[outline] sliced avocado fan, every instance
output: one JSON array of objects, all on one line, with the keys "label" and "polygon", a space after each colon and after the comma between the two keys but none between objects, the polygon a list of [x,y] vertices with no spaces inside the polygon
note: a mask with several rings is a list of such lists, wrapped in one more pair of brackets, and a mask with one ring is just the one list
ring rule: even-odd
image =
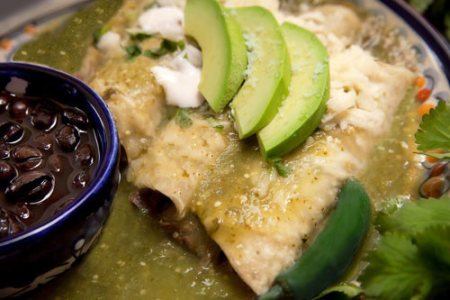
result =
[{"label": "sliced avocado fan", "polygon": [[230,10],[231,14],[234,15],[242,30],[247,47],[248,55],[248,64],[246,72],[246,79],[243,85],[233,100],[230,105],[236,122],[240,139],[245,138],[250,136],[269,123],[275,115],[281,102],[287,95],[291,77],[291,68],[286,45],[280,27],[271,12],[264,8],[257,6],[251,7],[243,7]]},{"label": "sliced avocado fan", "polygon": [[285,41],[286,41],[292,68],[291,84],[289,88],[289,94],[281,104],[277,113],[271,122],[258,133],[257,135],[261,150],[265,158],[281,157],[289,152],[304,142],[315,130],[318,126],[325,111],[327,102],[329,95],[329,88],[330,80],[328,54],[326,48],[314,34],[296,25],[286,22],[281,27]]},{"label": "sliced avocado fan", "polygon": [[244,79],[244,73],[247,66],[247,52],[242,32],[238,24],[230,12],[226,10],[215,0],[187,0],[185,11],[185,33],[195,39],[201,48],[203,57],[203,65],[199,90],[214,111],[219,112],[226,106],[236,93]]}]

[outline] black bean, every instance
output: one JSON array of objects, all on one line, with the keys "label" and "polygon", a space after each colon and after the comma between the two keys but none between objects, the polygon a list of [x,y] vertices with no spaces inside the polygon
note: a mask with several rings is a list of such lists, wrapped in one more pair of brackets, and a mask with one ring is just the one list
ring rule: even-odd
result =
[{"label": "black bean", "polygon": [[5,95],[1,94],[0,95],[0,113],[1,113],[5,111],[7,106],[9,102],[9,97]]},{"label": "black bean", "polygon": [[0,238],[6,237],[17,233],[24,230],[26,227],[20,220],[20,218],[11,212],[5,210],[0,208]]},{"label": "black bean", "polygon": [[[30,225],[34,225],[38,221],[45,221],[58,209],[70,204],[90,182],[97,160],[98,151],[96,137],[86,113],[75,107],[33,95],[16,96],[4,90],[0,90],[0,208],[4,213],[0,214],[0,239],[22,231]],[[46,212],[50,205],[50,212]]]},{"label": "black bean", "polygon": [[14,148],[11,153],[12,158],[17,162],[18,167],[24,170],[31,170],[39,166],[42,162],[42,154],[38,149],[31,146],[26,145],[22,145]]},{"label": "black bean", "polygon": [[25,220],[29,218],[30,218],[31,214],[30,210],[27,205],[28,204],[23,203],[19,203],[16,207],[15,213],[22,219]]},{"label": "black bean", "polygon": [[80,139],[79,134],[77,129],[72,126],[65,126],[59,130],[56,134],[56,139],[58,143],[62,150],[66,152],[70,152],[74,151],[79,142]]},{"label": "black bean", "polygon": [[31,112],[31,124],[36,128],[42,130],[49,131],[56,125],[57,119],[56,113],[51,109],[43,105],[39,104],[35,106]]},{"label": "black bean", "polygon": [[0,125],[0,140],[5,142],[11,144],[18,142],[23,136],[24,134],[24,130],[21,125],[15,122],[11,122],[9,121]]},{"label": "black bean", "polygon": [[6,211],[0,207],[0,239],[9,235],[9,220],[8,215]]},{"label": "black bean", "polygon": [[10,156],[10,146],[0,140],[0,159],[4,160],[9,158]]},{"label": "black bean", "polygon": [[58,173],[61,172],[64,166],[64,164],[63,160],[59,155],[55,154],[53,154],[48,158],[47,163],[48,168],[54,173]]},{"label": "black bean", "polygon": [[17,170],[10,164],[6,162],[2,161],[0,161],[0,184],[2,184],[9,183],[13,178],[17,176]]},{"label": "black bean", "polygon": [[89,144],[84,144],[77,148],[75,152],[75,161],[84,167],[88,167],[92,165],[94,161],[94,152],[92,148]]},{"label": "black bean", "polygon": [[53,146],[53,139],[52,135],[44,133],[44,134],[37,135],[33,140],[37,148],[43,151],[48,151],[52,150]]},{"label": "black bean", "polygon": [[120,148],[119,166],[119,169],[122,174],[127,168],[128,166],[128,159],[126,151],[123,145],[121,143]]},{"label": "black bean", "polygon": [[38,149],[28,145],[21,145],[16,147],[15,147],[12,152],[12,157],[15,161],[19,162],[23,162],[30,159],[35,158],[41,158],[42,154]]},{"label": "black bean", "polygon": [[50,174],[39,171],[32,171],[19,176],[10,183],[5,192],[5,196],[9,201],[18,202],[24,202],[33,203],[40,202],[46,199],[50,196],[53,191],[55,178]]},{"label": "black bean", "polygon": [[67,124],[70,124],[76,126],[81,129],[86,129],[89,123],[88,119],[85,113],[82,111],[78,109],[72,108],[68,108],[64,110],[62,114],[63,122]]},{"label": "black bean", "polygon": [[74,187],[79,189],[83,188],[87,185],[90,180],[90,178],[89,174],[84,171],[82,171],[75,175],[75,176],[72,183]]},{"label": "black bean", "polygon": [[9,219],[9,235],[13,235],[18,233],[22,231],[26,228],[25,224],[24,224],[20,221],[19,217],[15,216],[11,216]]},{"label": "black bean", "polygon": [[26,117],[28,106],[26,102],[21,100],[14,100],[9,106],[10,117],[17,119],[22,119]]}]

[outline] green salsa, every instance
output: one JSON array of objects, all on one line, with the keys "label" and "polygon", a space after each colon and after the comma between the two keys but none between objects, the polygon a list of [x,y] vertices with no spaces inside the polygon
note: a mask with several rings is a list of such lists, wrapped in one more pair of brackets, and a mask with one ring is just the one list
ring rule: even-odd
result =
[{"label": "green salsa", "polygon": [[37,39],[25,45],[15,54],[13,59],[19,61],[29,61],[44,64],[71,73],[78,71],[89,46],[92,42],[94,33],[106,22],[112,17],[122,4],[123,0],[97,0],[93,4],[69,18],[64,25],[53,31],[47,32],[43,34]]},{"label": "green salsa", "polygon": [[29,295],[29,299],[223,299],[251,299],[253,294],[230,269],[226,263],[222,266],[204,268],[200,263],[199,259],[168,238],[156,222],[148,215],[141,212],[128,201],[128,194],[134,190],[126,182],[122,182],[113,204],[111,215],[98,242],[84,258],[67,272],[55,280],[37,290]]}]

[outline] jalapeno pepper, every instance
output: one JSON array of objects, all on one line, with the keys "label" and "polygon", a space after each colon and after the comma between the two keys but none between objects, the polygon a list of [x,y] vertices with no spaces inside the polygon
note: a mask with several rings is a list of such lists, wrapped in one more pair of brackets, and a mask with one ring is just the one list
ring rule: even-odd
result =
[{"label": "jalapeno pepper", "polygon": [[339,280],[351,264],[365,238],[370,225],[371,213],[371,206],[369,198],[363,187],[356,180],[350,180],[343,186],[339,195],[337,207],[330,217],[325,227],[313,243],[291,267],[278,275],[273,286],[267,293],[260,296],[259,300],[278,299],[293,299],[304,300],[313,298],[326,288]]}]

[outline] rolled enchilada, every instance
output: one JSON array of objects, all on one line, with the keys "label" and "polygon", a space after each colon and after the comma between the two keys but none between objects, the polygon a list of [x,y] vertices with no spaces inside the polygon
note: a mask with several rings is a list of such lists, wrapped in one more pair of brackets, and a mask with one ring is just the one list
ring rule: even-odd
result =
[{"label": "rolled enchilada", "polygon": [[286,157],[286,164],[292,170],[288,177],[281,177],[264,161],[254,143],[238,141],[231,121],[226,114],[214,114],[214,120],[222,125],[218,131],[209,121],[210,112],[200,109],[190,112],[191,126],[180,127],[176,118],[167,118],[170,108],[166,105],[164,93],[150,71],[153,66],[170,64],[170,57],[157,60],[140,57],[131,62],[113,54],[94,75],[92,85],[107,101],[117,121],[119,134],[130,159],[127,179],[138,187],[158,190],[172,200],[181,216],[192,211],[198,216],[209,234],[218,244],[239,276],[259,295],[268,289],[279,272],[291,265],[318,230],[334,206],[339,187],[346,179],[360,175],[375,145],[390,129],[394,113],[413,81],[413,73],[405,68],[380,62],[358,45],[354,45],[356,30],[360,24],[358,16],[345,6],[327,5],[312,8],[298,15],[287,14],[278,10],[278,1],[227,1],[226,6],[257,4],[270,9],[280,22],[287,20],[302,26],[317,34],[329,51],[331,85],[327,111],[321,123],[321,128],[300,147]]}]

